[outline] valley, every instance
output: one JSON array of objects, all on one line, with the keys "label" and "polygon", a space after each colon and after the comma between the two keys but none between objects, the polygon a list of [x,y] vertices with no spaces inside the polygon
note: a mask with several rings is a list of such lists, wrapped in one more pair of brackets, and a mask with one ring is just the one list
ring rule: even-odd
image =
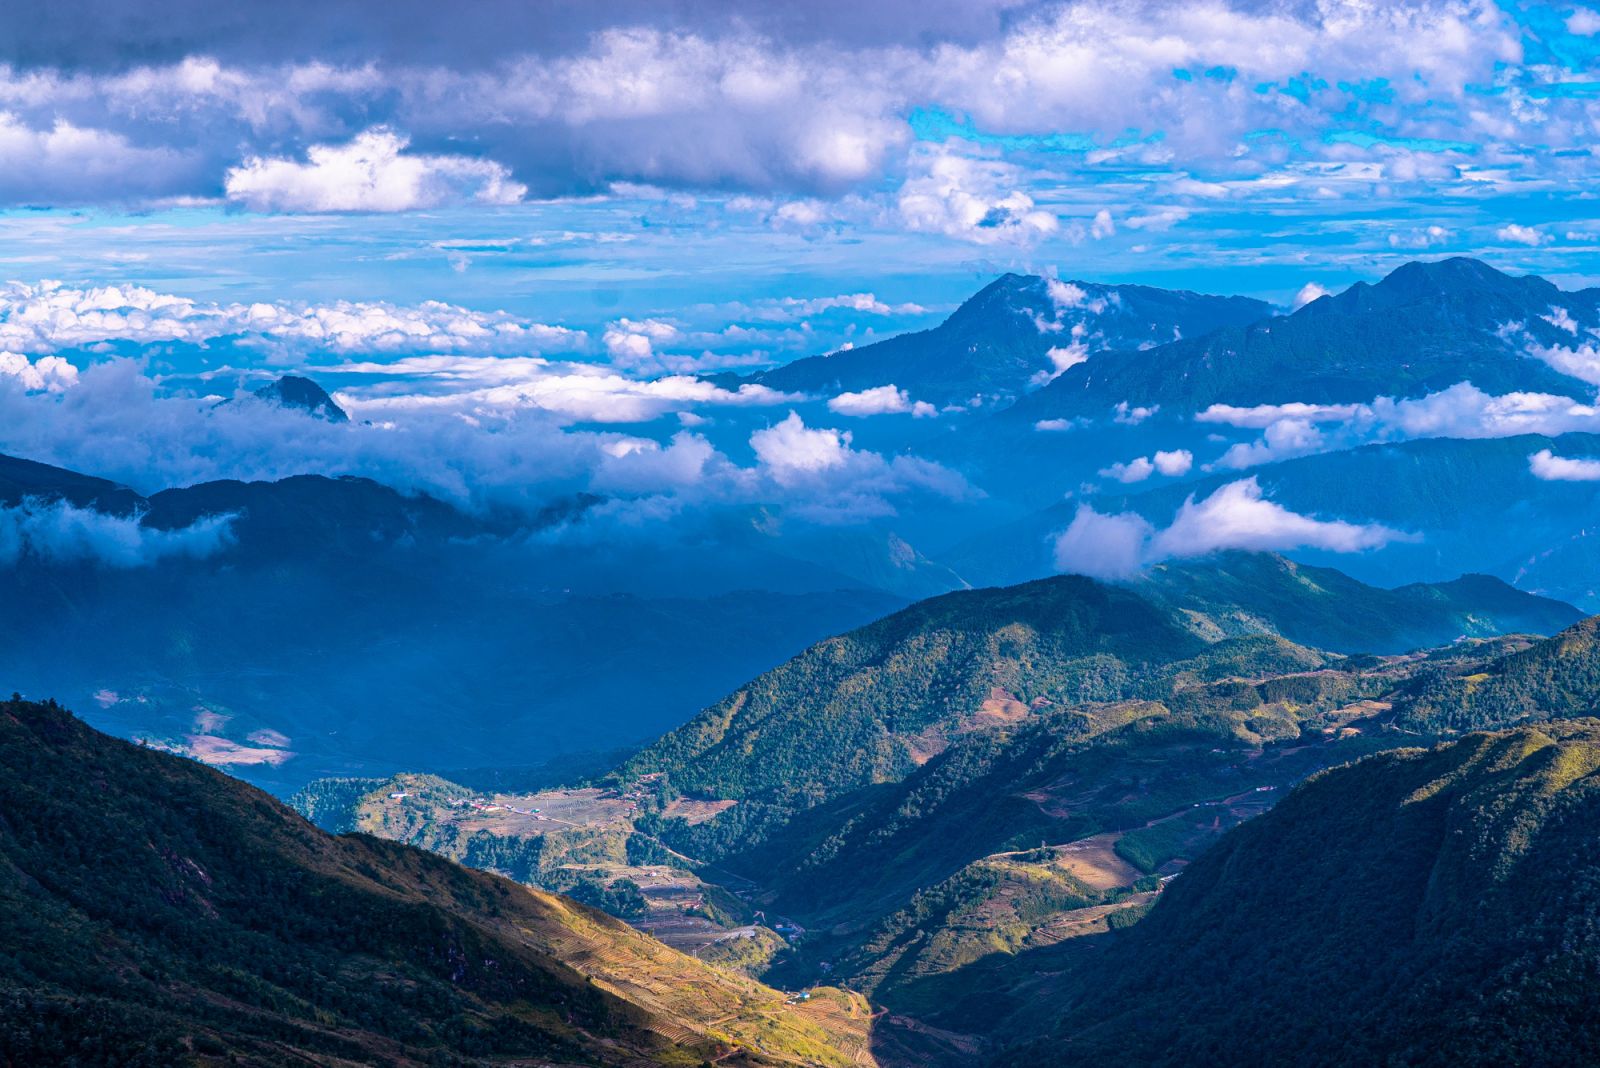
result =
[{"label": "valley", "polygon": [[[317,782],[293,802],[325,827],[388,837],[597,906],[697,958],[798,992],[837,982],[866,995],[882,1012],[872,1041],[885,1064],[962,1063],[1005,1042],[975,1007],[991,988],[1008,990],[1006,1014],[1035,1012],[1027,962],[1096,949],[1139,923],[1216,843],[1275,807],[1303,781],[1371,755],[1455,736],[1458,722],[1417,701],[1451,680],[1527,675],[1543,649],[1582,664],[1589,621],[1544,642],[1532,636],[1463,639],[1440,648],[1376,654],[1323,652],[1285,640],[1279,632],[1337,634],[1365,597],[1385,605],[1389,627],[1404,625],[1398,603],[1334,573],[1302,572],[1251,557],[1227,557],[1125,592],[1076,579],[952,595],[818,646],[706,711],[679,734],[717,759],[680,756],[684,742],[669,738],[586,784],[527,793],[481,793],[431,775]],[[844,698],[855,709],[894,708],[875,741],[850,740],[851,751],[905,754],[840,779],[844,765],[787,759],[792,745],[816,750],[832,737],[825,711]],[[1457,608],[1480,620],[1502,593],[1488,586]],[[1414,627],[1431,618],[1433,599],[1410,594]],[[1099,621],[1076,637],[1085,611],[1103,613]],[[1502,702],[1499,723],[1520,715]]]}]

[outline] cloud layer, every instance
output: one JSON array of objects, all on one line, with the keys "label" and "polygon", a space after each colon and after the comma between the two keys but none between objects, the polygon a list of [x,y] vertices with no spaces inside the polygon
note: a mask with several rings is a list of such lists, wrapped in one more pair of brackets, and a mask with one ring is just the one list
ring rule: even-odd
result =
[{"label": "cloud layer", "polygon": [[1111,579],[1128,577],[1160,560],[1203,556],[1220,550],[1283,551],[1309,548],[1340,553],[1359,552],[1378,548],[1397,540],[1408,540],[1409,535],[1378,524],[1359,524],[1336,519],[1320,519],[1295,513],[1265,497],[1255,477],[1224,484],[1201,501],[1191,496],[1181,505],[1168,526],[1158,529],[1135,513],[1104,515],[1087,504],[1080,506],[1071,524],[1055,539],[1054,560],[1057,570]]}]

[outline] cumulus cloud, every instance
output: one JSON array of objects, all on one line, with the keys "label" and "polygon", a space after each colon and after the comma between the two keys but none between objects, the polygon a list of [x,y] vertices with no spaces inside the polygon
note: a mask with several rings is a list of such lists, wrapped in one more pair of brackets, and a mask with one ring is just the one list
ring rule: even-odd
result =
[{"label": "cumulus cloud", "polygon": [[1453,231],[1437,225],[1431,225],[1424,228],[1390,232],[1387,237],[1388,244],[1393,248],[1421,250],[1435,247],[1447,243],[1455,236]]},{"label": "cumulus cloud", "polygon": [[1378,524],[1356,524],[1340,520],[1321,520],[1295,513],[1265,498],[1255,477],[1226,484],[1200,502],[1188,497],[1169,526],[1157,534],[1150,545],[1155,558],[1196,556],[1223,549],[1273,551],[1313,548],[1342,553],[1370,550],[1406,536],[1401,533]]},{"label": "cumulus cloud", "polygon": [[344,352],[446,351],[530,352],[582,349],[588,338],[580,331],[521,320],[505,312],[481,312],[433,300],[410,306],[383,302],[336,301],[327,303],[291,301],[220,304],[198,301],[130,284],[77,288],[53,280],[30,284],[14,281],[0,284],[0,349],[44,353],[108,342],[204,344],[226,337],[256,338],[271,346]]},{"label": "cumulus cloud", "polygon": [[1191,451],[1182,449],[1167,451],[1158,451],[1154,454],[1153,459],[1156,470],[1161,474],[1173,477],[1178,477],[1186,474],[1192,469],[1194,457]]},{"label": "cumulus cloud", "polygon": [[1517,392],[1494,396],[1468,383],[1459,384],[1421,398],[1401,399],[1379,397],[1368,403],[1346,405],[1284,404],[1244,408],[1217,404],[1196,415],[1197,421],[1263,430],[1258,440],[1232,444],[1216,462],[1216,467],[1241,468],[1376,441],[1399,441],[1433,437],[1490,438],[1532,434],[1554,435],[1583,430],[1600,430],[1600,410],[1593,405],[1553,394]]},{"label": "cumulus cloud", "polygon": [[897,455],[891,459],[873,452],[854,449],[850,431],[809,426],[792,410],[782,422],[753,432],[749,442],[758,462],[757,472],[787,492],[785,507],[797,515],[823,523],[851,522],[895,513],[891,497],[916,491],[956,500],[971,495],[972,489],[961,476],[940,465],[913,456]]},{"label": "cumulus cloud", "polygon": [[1321,519],[1296,513],[1266,498],[1254,477],[1225,484],[1202,500],[1188,497],[1166,527],[1159,530],[1135,513],[1106,515],[1081,505],[1071,524],[1055,539],[1054,554],[1056,569],[1111,579],[1126,577],[1159,560],[1200,556],[1221,550],[1284,551],[1307,548],[1342,553],[1371,550],[1397,540],[1409,540],[1409,535],[1378,524],[1359,524],[1336,519]]},{"label": "cumulus cloud", "polygon": [[123,569],[146,566],[170,558],[203,558],[214,554],[230,544],[233,515],[203,517],[188,528],[161,530],[145,526],[137,516],[117,516],[71,505],[67,502],[25,499],[19,506],[0,508],[0,564],[10,566],[27,557],[54,564],[88,564]]},{"label": "cumulus cloud", "polygon": [[1150,458],[1141,456],[1131,461],[1115,463],[1098,471],[1101,476],[1115,479],[1120,482],[1131,483],[1145,480],[1156,470]]},{"label": "cumulus cloud", "polygon": [[[846,431],[807,428],[796,414],[752,439],[755,463],[740,466],[695,432],[680,430],[667,441],[607,430],[572,429],[570,423],[629,413],[642,416],[688,406],[673,394],[699,398],[716,387],[697,379],[606,382],[609,372],[550,376],[557,380],[528,388],[548,391],[534,403],[510,387],[484,387],[471,402],[458,395],[435,397],[336,394],[355,418],[337,425],[270,404],[216,404],[216,399],[167,395],[130,360],[113,360],[85,369],[76,387],[57,393],[0,388],[0,426],[5,427],[6,451],[119,481],[144,492],[216,479],[276,479],[307,472],[366,476],[408,492],[424,492],[472,510],[500,508],[537,513],[551,502],[581,492],[604,494],[614,515],[664,516],[750,504],[826,523],[854,522],[895,513],[895,499],[913,493],[960,498],[973,492],[958,475],[912,455],[885,456],[853,447]],[[721,401],[739,405],[767,395],[722,391]],[[440,367],[440,373],[489,374],[479,366]],[[606,389],[642,391],[616,397]]]},{"label": "cumulus cloud", "polygon": [[[914,135],[904,117],[920,106],[971,117],[970,137],[1010,137],[1025,151],[1041,131],[1085,131],[1085,164],[1244,175],[1234,183],[1190,179],[1229,195],[1247,180],[1278,193],[1286,141],[1318,168],[1300,183],[1313,195],[1370,160],[1378,178],[1413,175],[1437,155],[1392,143],[1405,137],[1451,138],[1501,152],[1538,144],[1547,158],[1590,137],[1584,102],[1524,92],[1551,83],[1551,66],[1525,54],[1514,15],[1481,0],[1266,5],[1218,0],[1178,7],[1089,0],[1070,4],[833,5],[799,20],[753,5],[566,5],[559,13],[502,5],[397,9],[364,17],[365,36],[324,5],[293,2],[286,14],[237,13],[186,2],[155,26],[110,6],[64,25],[43,16],[21,20],[1,97],[30,131],[50,133],[59,121],[101,137],[76,168],[90,187],[124,189],[156,174],[155,189],[211,197],[228,168],[317,204],[323,187],[275,166],[315,168],[311,148],[343,151],[375,130],[406,131],[435,159],[483,164],[437,153],[449,144],[470,144],[515,173],[511,180],[484,167],[443,176],[470,197],[497,180],[531,185],[539,195],[596,192],[619,180],[685,187],[796,192],[814,199],[901,173]],[[58,198],[85,187],[52,183],[75,169],[61,165],[31,189]],[[177,157],[153,167],[117,165],[132,148]],[[1365,145],[1320,134],[1378,127],[1389,136]],[[1586,8],[1567,17],[1572,33],[1587,29]],[[1162,139],[1129,141],[1129,129],[1162,131]],[[39,156],[24,156],[14,170],[23,178]],[[1245,139],[1265,129],[1283,130],[1283,138]]]},{"label": "cumulus cloud", "polygon": [[1580,36],[1590,37],[1600,33],[1600,14],[1590,8],[1578,7],[1564,20],[1568,32]]},{"label": "cumulus cloud", "polygon": [[830,410],[842,415],[857,416],[909,413],[918,418],[934,417],[938,412],[933,405],[923,401],[913,401],[907,391],[890,384],[861,391],[841,393],[828,401],[827,406]]},{"label": "cumulus cloud", "polygon": [[1531,246],[1537,246],[1549,240],[1549,236],[1537,228],[1513,223],[1502,226],[1495,231],[1495,235],[1500,241]]},{"label": "cumulus cloud", "polygon": [[75,385],[79,379],[76,367],[61,357],[45,356],[31,362],[27,356],[19,353],[0,351],[0,377],[8,378],[25,390],[37,392],[43,391],[60,392]]},{"label": "cumulus cloud", "polygon": [[647,368],[657,363],[656,346],[678,342],[683,336],[676,324],[662,319],[647,319],[635,321],[624,318],[608,325],[602,336],[602,342],[614,363],[622,367]]},{"label": "cumulus cloud", "polygon": [[1307,282],[1296,294],[1292,303],[1293,309],[1297,310],[1317,300],[1330,295],[1329,291],[1321,285],[1315,282]]},{"label": "cumulus cloud", "polygon": [[[1526,349],[1528,355],[1545,362],[1558,371],[1593,385],[1600,385],[1600,350],[1592,340],[1575,346],[1542,345],[1530,339]],[[1576,334],[1578,328],[1564,309],[1552,309],[1560,314],[1547,320],[1559,328]]]},{"label": "cumulus cloud", "polygon": [[1152,457],[1140,456],[1130,461],[1115,463],[1098,471],[1101,476],[1115,479],[1120,482],[1131,483],[1143,481],[1156,473],[1176,478],[1188,473],[1193,465],[1193,454],[1188,450],[1179,449],[1170,451],[1156,451]]},{"label": "cumulus cloud", "polygon": [[1057,216],[1036,207],[1031,197],[1018,189],[1005,189],[1019,181],[1015,167],[995,161],[974,159],[942,151],[922,154],[919,169],[901,185],[897,200],[900,218],[908,229],[937,233],[979,244],[1006,244],[1029,245],[1061,229]]},{"label": "cumulus cloud", "polygon": [[1146,567],[1146,549],[1155,532],[1153,526],[1135,513],[1101,514],[1088,505],[1080,505],[1071,524],[1054,540],[1053,557],[1057,571],[1083,574],[1102,579],[1120,579],[1130,577]]},{"label": "cumulus cloud", "polygon": [[799,397],[750,382],[730,391],[698,376],[670,375],[646,379],[630,377],[606,366],[524,357],[452,356],[409,356],[386,362],[350,362],[329,369],[343,375],[371,375],[381,380],[375,387],[349,386],[340,390],[336,399],[355,417],[378,420],[409,412],[455,413],[466,416],[534,409],[565,422],[630,423],[648,421],[700,407],[762,407],[792,402]]},{"label": "cumulus cloud", "polygon": [[1128,425],[1138,425],[1158,413],[1160,409],[1160,405],[1146,406],[1131,406],[1127,401],[1117,403],[1113,410],[1113,417],[1116,423]]},{"label": "cumulus cloud", "polygon": [[227,198],[257,212],[325,213],[411,211],[466,200],[495,204],[517,203],[528,192],[525,186],[513,180],[507,167],[493,161],[451,156],[404,154],[409,140],[391,130],[379,128],[364,132],[345,145],[312,145],[304,162],[289,159],[253,157],[227,172],[224,184]]},{"label": "cumulus cloud", "polygon": [[1530,471],[1537,478],[1548,481],[1600,481],[1600,460],[1558,457],[1549,449],[1543,449],[1529,456]]}]

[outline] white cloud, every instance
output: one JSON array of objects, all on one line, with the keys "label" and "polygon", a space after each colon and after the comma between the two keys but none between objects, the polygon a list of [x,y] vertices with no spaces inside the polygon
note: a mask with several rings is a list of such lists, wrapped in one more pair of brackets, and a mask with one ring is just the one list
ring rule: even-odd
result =
[{"label": "white cloud", "polygon": [[868,291],[817,298],[803,298],[785,297],[753,310],[758,317],[803,318],[836,309],[842,309],[879,316],[923,314],[928,310],[920,305],[909,302],[891,306]]},{"label": "white cloud", "polygon": [[1114,221],[1108,209],[1101,209],[1094,215],[1089,227],[1089,233],[1091,237],[1098,240],[1107,238],[1114,235],[1116,229]]},{"label": "white cloud", "polygon": [[1134,512],[1107,516],[1086,505],[1080,505],[1071,524],[1054,540],[1053,559],[1057,570],[1111,580],[1130,577],[1146,566],[1145,551],[1155,529]]},{"label": "white cloud", "polygon": [[1125,484],[1143,481],[1156,473],[1171,477],[1177,477],[1188,473],[1193,465],[1193,454],[1188,450],[1156,451],[1153,457],[1141,456],[1125,463],[1119,462],[1098,471],[1101,476],[1115,479]]},{"label": "white cloud", "polygon": [[1588,8],[1579,7],[1568,16],[1565,23],[1568,32],[1575,35],[1589,37],[1600,33],[1600,13]]},{"label": "white cloud", "polygon": [[1544,321],[1559,329],[1563,330],[1569,334],[1576,335],[1578,331],[1578,324],[1573,318],[1566,307],[1553,306],[1549,309],[1551,314],[1539,317]]},{"label": "white cloud", "polygon": [[[697,405],[768,403],[771,392],[727,391],[686,376],[639,383],[589,365],[521,366],[532,382],[492,385],[437,397],[341,390],[335,395],[355,418],[337,425],[277,406],[164,395],[132,360],[112,360],[84,369],[76,387],[55,393],[0,389],[0,420],[8,452],[119,481],[143,492],[216,479],[270,480],[313,471],[366,476],[406,492],[424,492],[470,509],[500,508],[536,514],[551,502],[581,492],[602,493],[609,501],[594,520],[643,522],[699,511],[755,505],[802,520],[838,524],[891,515],[902,496],[927,494],[959,499],[974,493],[960,476],[934,463],[904,453],[891,457],[852,447],[849,435],[835,429],[810,429],[796,415],[752,437],[753,464],[737,465],[698,434],[678,430],[666,443],[638,434],[569,428],[569,423],[651,417]],[[498,373],[491,358],[415,357],[431,372],[469,382],[492,383]]]},{"label": "white cloud", "polygon": [[200,344],[235,335],[266,340],[272,345],[300,350],[365,351],[514,351],[522,353],[583,348],[588,338],[579,331],[520,320],[504,312],[481,312],[432,300],[410,306],[381,302],[266,302],[219,304],[202,302],[133,285],[74,288],[52,280],[31,284],[14,281],[0,284],[0,349],[40,353],[116,340],[145,344],[168,342]]},{"label": "white cloud", "polygon": [[409,411],[498,413],[535,408],[562,420],[608,423],[644,422],[697,407],[754,407],[790,403],[798,398],[751,382],[730,391],[701,378],[674,374],[645,380],[625,376],[606,366],[523,357],[451,356],[410,356],[387,362],[354,362],[330,369],[345,375],[400,376],[407,380],[403,393],[391,381],[372,388],[350,387],[340,390],[336,398],[354,417],[378,419]]},{"label": "white cloud", "polygon": [[1060,230],[1057,216],[1035,207],[1032,198],[1018,189],[1004,190],[1020,180],[1016,169],[1007,164],[970,158],[942,151],[919,153],[917,170],[902,185],[897,197],[898,214],[903,224],[910,230],[937,233],[979,244],[1005,244],[1028,245]]},{"label": "white cloud", "polygon": [[1393,248],[1406,249],[1426,249],[1447,243],[1455,236],[1454,232],[1438,225],[1430,225],[1424,228],[1392,232],[1387,235],[1388,244]]},{"label": "white cloud", "polygon": [[638,321],[623,318],[608,325],[602,336],[602,342],[614,363],[624,368],[647,368],[655,365],[657,358],[656,345],[675,343],[682,339],[682,333],[676,325],[665,320],[651,318]]},{"label": "white cloud", "polygon": [[160,530],[143,525],[138,516],[117,516],[59,501],[25,500],[17,506],[0,508],[0,564],[10,566],[27,556],[58,564],[93,564],[122,569],[147,566],[166,558],[203,558],[218,552],[230,543],[233,515],[203,517],[191,526],[174,530]]},{"label": "white cloud", "polygon": [[1308,422],[1329,422],[1350,420],[1364,409],[1361,405],[1334,405],[1294,403],[1240,407],[1215,403],[1195,416],[1197,423],[1220,423],[1237,427],[1263,428],[1285,419],[1296,419]]},{"label": "white cloud", "polygon": [[225,190],[227,198],[258,212],[320,213],[413,211],[468,200],[491,204],[517,203],[527,192],[526,187],[512,180],[509,169],[496,162],[465,157],[403,154],[409,140],[389,129],[377,128],[364,132],[345,145],[311,145],[305,162],[279,158],[252,157],[226,173]]},{"label": "white cloud", "polygon": [[1201,556],[1221,550],[1284,551],[1309,548],[1340,553],[1367,551],[1411,536],[1380,525],[1320,519],[1295,513],[1265,498],[1256,479],[1248,478],[1223,485],[1202,501],[1190,496],[1179,508],[1170,524],[1159,531],[1136,513],[1102,514],[1087,505],[1080,506],[1071,524],[1055,539],[1054,558],[1057,569],[1104,578],[1122,578],[1163,559]]},{"label": "white cloud", "polygon": [[1192,212],[1182,208],[1169,208],[1140,215],[1130,216],[1124,220],[1124,225],[1130,229],[1157,232],[1164,232],[1191,217]]},{"label": "white cloud", "polygon": [[1056,418],[1036,421],[1033,428],[1037,431],[1050,433],[1070,431],[1086,425],[1086,421],[1075,419]]},{"label": "white cloud", "polygon": [[1147,457],[1141,456],[1131,461],[1115,463],[1098,471],[1102,477],[1113,478],[1122,483],[1132,483],[1146,480],[1155,470],[1154,463]]},{"label": "white cloud", "polygon": [[31,362],[26,355],[0,350],[0,379],[9,378],[25,390],[36,391],[60,392],[77,384],[79,372],[71,363],[61,357],[45,356]]},{"label": "white cloud", "polygon": [[[1530,338],[1527,345],[1527,355],[1545,362],[1558,371],[1593,385],[1600,385],[1600,350],[1593,341],[1572,347],[1540,345]],[[1576,334],[1576,326],[1561,308],[1565,321],[1551,320],[1558,328],[1570,328]]]},{"label": "white cloud", "polygon": [[797,412],[791,411],[785,419],[776,425],[756,431],[751,435],[750,443],[758,460],[771,471],[780,484],[790,484],[805,476],[844,466],[848,461],[852,436],[848,431],[807,427]]},{"label": "white cloud", "polygon": [[1543,449],[1529,456],[1530,471],[1536,478],[1549,481],[1600,481],[1600,460],[1558,457],[1549,449]]},{"label": "white cloud", "polygon": [[1113,413],[1115,422],[1127,425],[1138,425],[1158,413],[1160,409],[1160,405],[1146,406],[1130,406],[1128,402],[1124,401],[1118,403],[1114,408]]},{"label": "white cloud", "polygon": [[1192,469],[1194,458],[1191,451],[1180,449],[1169,451],[1157,451],[1153,458],[1156,469],[1161,474],[1172,477],[1178,477],[1186,474]]},{"label": "white cloud", "polygon": [[758,462],[757,471],[786,491],[784,507],[802,517],[825,523],[852,522],[867,518],[895,514],[889,498],[916,491],[953,499],[969,496],[972,490],[961,476],[937,464],[911,456],[898,455],[890,459],[876,453],[853,449],[851,432],[836,429],[808,427],[797,413],[791,412],[781,423],[753,432],[749,442]]},{"label": "white cloud", "polygon": [[1270,551],[1313,548],[1342,553],[1370,550],[1406,536],[1399,532],[1377,524],[1355,524],[1340,520],[1321,520],[1295,513],[1265,498],[1255,477],[1226,484],[1198,503],[1192,496],[1181,506],[1172,523],[1152,540],[1151,552],[1158,558],[1196,556],[1223,549]]},{"label": "white cloud", "polygon": [[1317,300],[1330,295],[1329,291],[1321,285],[1315,282],[1307,282],[1296,294],[1292,302],[1293,309],[1297,310]]},{"label": "white cloud", "polygon": [[891,384],[854,392],[845,392],[829,400],[826,406],[833,412],[845,415],[862,417],[875,415],[909,413],[919,418],[937,416],[937,410],[927,402],[911,400],[908,392]]},{"label": "white cloud", "polygon": [[1512,223],[1502,226],[1495,231],[1495,236],[1501,241],[1531,246],[1537,246],[1548,241],[1549,236],[1535,227]]},{"label": "white cloud", "polygon": [[[1399,441],[1433,437],[1491,438],[1530,434],[1556,435],[1579,430],[1600,430],[1600,410],[1590,404],[1551,394],[1515,392],[1494,397],[1465,382],[1420,398],[1402,399],[1379,397],[1368,403],[1351,405],[1285,404],[1240,408],[1216,404],[1196,416],[1197,421],[1263,429],[1259,440],[1233,444],[1216,463],[1222,468],[1240,468],[1376,441]],[[1581,354],[1573,354],[1568,373],[1584,372]]]}]

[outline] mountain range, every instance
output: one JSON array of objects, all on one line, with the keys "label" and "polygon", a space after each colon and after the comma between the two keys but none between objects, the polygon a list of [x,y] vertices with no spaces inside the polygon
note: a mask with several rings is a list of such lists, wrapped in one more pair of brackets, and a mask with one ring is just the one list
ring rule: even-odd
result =
[{"label": "mountain range", "polygon": [[864,1063],[866,1009],[857,995],[822,991],[804,1004],[679,954],[595,910],[366,835],[331,838],[264,794],[211,769],[95,733],[55,705],[0,702],[0,806],[7,832],[0,840],[0,893],[7,915],[6,953],[0,955],[0,1054],[9,1064],[493,1064],[520,1063],[633,1065],[709,1061],[746,1065],[843,1065]]}]

